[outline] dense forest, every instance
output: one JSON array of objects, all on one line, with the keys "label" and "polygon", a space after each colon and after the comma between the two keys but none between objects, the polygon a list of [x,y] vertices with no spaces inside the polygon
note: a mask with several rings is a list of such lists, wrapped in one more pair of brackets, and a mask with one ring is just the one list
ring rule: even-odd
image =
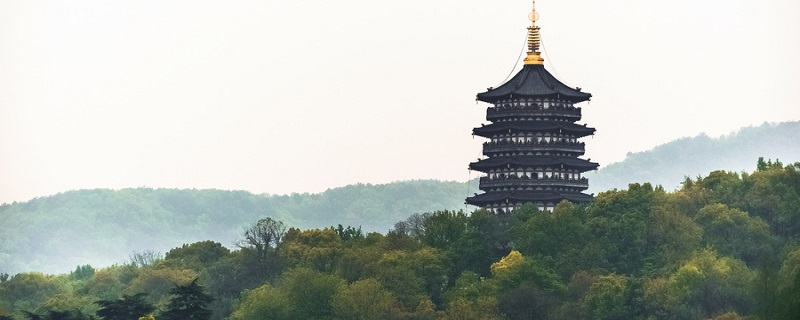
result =
[{"label": "dense forest", "polygon": [[247,319],[727,319],[797,319],[800,309],[800,165],[760,160],[752,173],[714,171],[704,176],[685,179],[679,189],[672,191],[646,183],[598,193],[594,202],[581,206],[562,201],[553,212],[541,212],[530,206],[519,207],[513,214],[496,216],[483,211],[437,211],[417,213],[396,223],[390,231],[380,234],[338,224],[328,228],[298,228],[275,217],[260,217],[250,222],[239,235],[236,247],[212,241],[199,241],[176,247],[163,254],[142,251],[131,256],[131,262],[100,268],[82,264],[68,274],[50,275],[32,272],[0,276],[0,319]]},{"label": "dense forest", "polygon": [[800,135],[800,121],[776,123],[765,123],[759,126],[742,128],[736,132],[716,138],[704,134],[694,137],[681,138],[658,146],[650,150],[628,154],[624,161],[604,165],[600,170],[584,174],[590,181],[590,192],[595,193],[616,188],[621,189],[633,182],[648,182],[654,185],[660,185],[670,191],[679,188],[685,177],[696,177],[718,169],[737,172],[751,170],[753,159],[760,157],[775,159],[793,160],[800,159],[800,144],[796,140]]}]

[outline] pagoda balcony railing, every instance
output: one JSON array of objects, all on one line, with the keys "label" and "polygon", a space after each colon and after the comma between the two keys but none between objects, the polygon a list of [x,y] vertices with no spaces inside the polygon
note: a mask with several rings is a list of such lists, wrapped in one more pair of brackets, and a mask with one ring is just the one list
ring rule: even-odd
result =
[{"label": "pagoda balcony railing", "polygon": [[545,141],[538,141],[534,140],[532,141],[525,141],[521,142],[511,141],[488,141],[483,144],[483,148],[484,152],[501,152],[512,151],[531,150],[535,151],[542,150],[556,150],[582,153],[585,149],[585,143],[581,142],[575,142],[553,141],[549,142]]},{"label": "pagoda balcony railing", "polygon": [[561,107],[555,106],[547,109],[534,107],[510,106],[506,106],[504,107],[491,107],[487,108],[487,119],[491,120],[492,119],[501,117],[520,116],[543,116],[576,118],[576,120],[581,118],[581,108],[577,107]]},{"label": "pagoda balcony railing", "polygon": [[522,175],[521,177],[514,174],[494,178],[486,177],[480,178],[480,189],[488,188],[512,186],[558,186],[579,188],[584,189],[588,188],[588,179],[583,177],[575,179],[569,178],[563,178],[556,176],[539,178],[535,176]]}]

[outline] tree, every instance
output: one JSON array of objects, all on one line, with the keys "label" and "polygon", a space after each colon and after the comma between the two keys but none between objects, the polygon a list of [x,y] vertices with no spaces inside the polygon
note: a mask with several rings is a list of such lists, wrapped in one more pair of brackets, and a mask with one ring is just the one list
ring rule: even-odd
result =
[{"label": "tree", "polygon": [[444,249],[454,244],[461,236],[464,232],[466,228],[468,218],[463,211],[446,211],[435,212],[426,217],[423,222],[424,226],[420,239],[423,244],[438,249]]},{"label": "tree", "polygon": [[699,210],[695,219],[703,228],[703,239],[706,244],[712,246],[719,254],[728,255],[741,259],[752,266],[762,261],[766,254],[773,254],[771,247],[772,242],[769,227],[761,218],[749,216],[746,212],[717,203],[708,205]]},{"label": "tree", "polygon": [[526,255],[549,261],[554,270],[559,270],[561,277],[566,279],[585,263],[586,255],[583,251],[587,245],[589,233],[585,221],[585,209],[577,206],[567,201],[563,201],[556,206],[552,213],[542,213],[532,206],[525,206],[515,211],[515,214],[520,210],[529,212],[530,216],[527,220],[515,223],[511,231],[513,241],[517,250]]},{"label": "tree", "polygon": [[290,316],[291,308],[288,297],[282,292],[269,284],[265,284],[253,290],[244,290],[242,298],[229,318],[232,320],[268,319],[273,320],[288,320],[292,318]]},{"label": "tree", "polygon": [[142,293],[131,295],[123,295],[122,299],[112,300],[101,300],[96,302],[100,307],[100,309],[96,311],[96,315],[102,319],[109,320],[120,320],[133,319],[150,314],[156,308],[151,304],[146,302],[146,298],[147,294]]},{"label": "tree", "polygon": [[245,239],[240,244],[240,246],[247,246],[255,248],[262,256],[271,249],[277,248],[281,243],[282,238],[286,231],[287,227],[280,221],[268,217],[260,220],[250,227],[245,229],[243,234]]},{"label": "tree", "polygon": [[295,228],[291,228],[285,235],[281,249],[279,253],[288,266],[293,267],[301,266],[311,268],[323,272],[328,273],[332,272],[336,264],[338,256],[341,254],[341,238],[334,229],[327,228],[323,229],[312,229],[301,231]]},{"label": "tree", "polygon": [[166,309],[160,318],[167,320],[206,320],[211,318],[212,311],[205,308],[209,303],[214,300],[211,296],[205,293],[202,287],[197,282],[197,278],[189,284],[185,285],[177,285],[169,292],[172,296],[168,304]]},{"label": "tree", "polygon": [[80,265],[76,267],[76,270],[70,273],[70,277],[71,277],[76,280],[86,280],[90,278],[95,274],[95,270],[92,266],[87,264],[88,265]]},{"label": "tree", "polygon": [[493,276],[492,280],[496,282],[500,291],[501,292],[512,289],[529,281],[538,288],[554,294],[562,294],[566,292],[567,288],[553,271],[543,266],[524,256],[519,252],[514,250],[505,257],[491,266],[491,271]]},{"label": "tree", "polygon": [[360,320],[381,320],[389,318],[389,316],[397,307],[397,302],[393,295],[380,284],[376,279],[369,279],[359,280],[337,292],[332,301],[335,317],[343,320],[347,319]]},{"label": "tree", "polygon": [[166,253],[164,260],[169,261],[174,261],[179,262],[196,270],[200,270],[206,268],[222,258],[230,254],[230,250],[226,248],[217,242],[208,240],[193,243],[191,244],[185,244],[178,248],[175,248]]},{"label": "tree", "polygon": [[39,311],[38,307],[42,305],[52,298],[58,295],[65,295],[70,294],[70,287],[64,276],[61,277],[32,272],[30,273],[21,273],[16,275],[4,283],[0,286],[1,293],[0,300],[9,306],[9,309]]},{"label": "tree", "polygon": [[337,235],[339,235],[340,239],[343,243],[359,240],[363,240],[365,237],[360,226],[356,228],[349,226],[345,229],[340,223],[337,228],[329,228],[336,231]]},{"label": "tree", "polygon": [[645,285],[645,298],[652,313],[662,314],[666,318],[694,318],[713,317],[725,312],[735,311],[739,314],[747,314],[750,310],[754,303],[753,298],[748,291],[752,286],[755,275],[741,260],[724,256],[720,257],[712,249],[705,249],[696,253],[676,270],[666,278],[658,278],[649,280]]},{"label": "tree", "polygon": [[138,252],[131,252],[130,257],[131,264],[141,268],[146,267],[152,266],[162,259],[162,256],[160,252],[149,250]]},{"label": "tree", "polygon": [[611,274],[598,277],[592,285],[583,300],[585,319],[600,320],[631,319],[630,310],[630,304],[627,297],[629,288],[628,282],[626,278],[619,275]]},{"label": "tree", "polygon": [[290,270],[283,274],[279,282],[278,288],[287,296],[291,309],[290,315],[292,319],[330,319],[333,315],[333,310],[331,302],[334,296],[344,284],[343,280],[337,276],[325,274],[306,268],[299,268]]},{"label": "tree", "polygon": [[779,284],[777,291],[778,300],[777,302],[779,311],[778,318],[787,320],[796,318],[800,313],[800,247],[796,247],[788,253],[778,274]]},{"label": "tree", "polygon": [[[268,217],[260,220],[253,225],[245,229],[243,234],[244,238],[239,244],[240,248],[244,248],[253,249],[260,273],[260,277],[271,277],[279,273],[281,266],[277,252],[282,243],[282,239],[286,232],[286,226],[280,221]],[[250,251],[243,251],[246,253],[252,252]]]},{"label": "tree", "polygon": [[45,315],[40,315],[30,312],[23,312],[24,316],[30,320],[88,320],[93,319],[84,315],[79,311],[50,311]]}]

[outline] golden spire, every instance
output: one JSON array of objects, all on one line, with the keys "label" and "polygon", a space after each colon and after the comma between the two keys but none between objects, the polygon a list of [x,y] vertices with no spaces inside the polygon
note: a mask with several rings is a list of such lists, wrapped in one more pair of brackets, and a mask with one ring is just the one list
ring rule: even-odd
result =
[{"label": "golden spire", "polygon": [[539,48],[541,43],[540,36],[540,28],[536,26],[536,22],[539,17],[535,9],[535,0],[533,0],[533,7],[532,11],[529,16],[529,18],[532,22],[531,26],[527,28],[528,30],[527,43],[528,41],[528,52],[526,57],[524,60],[524,64],[528,65],[530,64],[539,65],[543,65],[544,60],[539,52]]}]

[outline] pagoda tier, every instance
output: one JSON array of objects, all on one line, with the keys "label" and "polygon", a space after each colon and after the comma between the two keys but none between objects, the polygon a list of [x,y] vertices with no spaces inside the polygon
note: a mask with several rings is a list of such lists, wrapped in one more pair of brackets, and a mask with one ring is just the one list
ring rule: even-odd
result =
[{"label": "pagoda tier", "polygon": [[570,192],[550,191],[515,191],[500,191],[476,195],[470,198],[473,205],[479,206],[496,213],[510,213],[517,206],[521,203],[532,203],[537,205],[540,210],[546,210],[551,209],[562,200],[566,200],[577,203],[583,203],[591,201],[592,197],[586,194]]},{"label": "pagoda tier", "polygon": [[584,172],[597,169],[598,164],[590,161],[574,157],[564,156],[525,155],[523,156],[499,156],[486,158],[470,164],[469,169],[486,173],[496,169],[513,168],[537,168],[566,169]]},{"label": "pagoda tier", "polygon": [[494,103],[506,99],[534,98],[551,99],[561,99],[575,103],[585,101],[591,99],[591,94],[583,92],[578,88],[572,88],[564,84],[551,75],[542,64],[526,64],[521,71],[506,83],[497,88],[491,88],[486,92],[477,95],[478,100],[490,103]]},{"label": "pagoda tier", "polygon": [[537,133],[544,134],[567,134],[578,138],[590,135],[595,132],[595,128],[590,128],[585,125],[578,125],[570,122],[562,121],[535,119],[505,121],[497,122],[473,129],[473,134],[487,138],[491,138],[503,134],[533,134]]}]

